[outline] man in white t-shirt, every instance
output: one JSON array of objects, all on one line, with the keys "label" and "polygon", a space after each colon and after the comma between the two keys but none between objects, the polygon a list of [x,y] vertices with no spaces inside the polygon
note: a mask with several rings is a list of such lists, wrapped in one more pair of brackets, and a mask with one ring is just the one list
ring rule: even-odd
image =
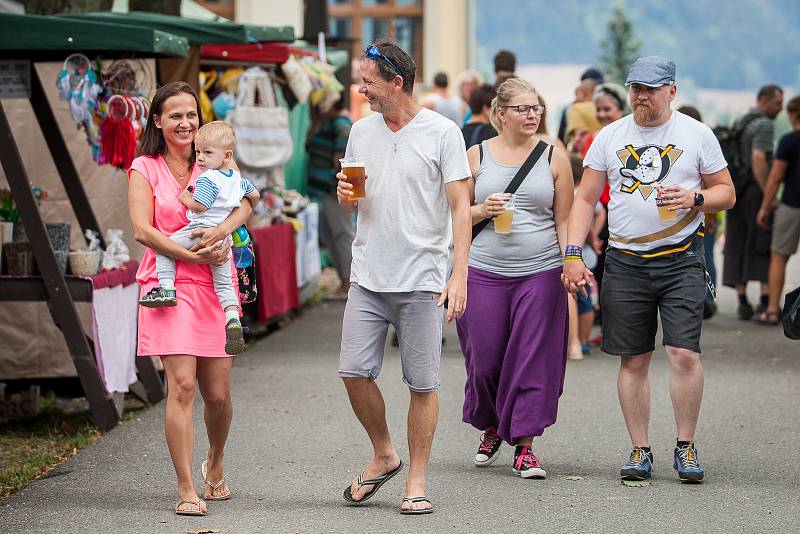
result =
[{"label": "man in white t-shirt", "polygon": [[[466,301],[467,262],[471,235],[470,199],[466,179],[471,176],[462,134],[455,123],[430,110],[419,106],[412,97],[416,68],[410,56],[394,44],[382,43],[368,46],[361,60],[361,93],[365,95],[374,114],[356,122],[351,129],[345,156],[365,159],[366,198],[351,200],[353,189],[344,174],[339,174],[338,196],[341,207],[350,213],[358,209],[357,233],[353,245],[351,285],[344,314],[339,370],[355,413],[370,438],[374,451],[371,462],[343,493],[350,504],[361,504],[374,495],[403,465],[393,445],[387,425],[383,397],[375,382],[381,369],[388,325],[392,323],[399,337],[403,380],[410,389],[408,428],[410,463],[401,514],[429,514],[434,509],[425,495],[425,482],[431,446],[438,418],[438,375],[441,352],[442,304],[449,298],[448,321],[462,316]],[[452,277],[446,281],[451,228],[455,247]]]},{"label": "man in white t-shirt", "polygon": [[677,426],[677,438],[673,466],[682,482],[701,482],[704,476],[693,441],[703,392],[703,376],[699,345],[707,281],[703,249],[703,213],[729,209],[735,202],[734,188],[721,149],[711,130],[703,124],[670,108],[676,93],[674,63],[664,58],[655,56],[636,59],[626,81],[633,113],[601,129],[584,160],[584,175],[571,212],[563,278],[567,289],[575,293],[592,284],[592,274],[582,262],[581,250],[590,226],[594,208],[608,179],[611,193],[608,214],[610,236],[600,299],[603,312],[603,351],[621,357],[618,385],[619,400],[634,450],[620,472],[623,480],[642,480],[650,476],[653,460],[648,435],[650,396],[648,370],[655,343],[657,318],[660,313],[665,348],[671,371],[670,390]]}]

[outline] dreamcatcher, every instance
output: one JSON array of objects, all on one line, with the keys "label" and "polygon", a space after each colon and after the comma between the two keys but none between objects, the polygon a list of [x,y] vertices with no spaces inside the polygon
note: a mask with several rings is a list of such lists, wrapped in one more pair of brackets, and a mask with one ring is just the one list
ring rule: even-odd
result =
[{"label": "dreamcatcher", "polygon": [[100,165],[109,164],[122,169],[129,167],[135,154],[138,142],[149,115],[150,101],[146,96],[155,92],[155,78],[145,61],[125,59],[113,61],[98,77],[99,68],[92,68],[90,60],[81,54],[73,54],[67,58],[57,80],[60,96],[69,102],[71,114],[78,124],[86,130],[88,143],[92,146],[93,159]]},{"label": "dreamcatcher", "polygon": [[56,82],[60,97],[68,102],[70,113],[77,126],[85,130],[88,144],[92,147],[93,157],[96,161],[100,154],[99,100],[104,88],[98,83],[97,70],[92,67],[91,61],[83,54],[76,53],[67,57],[61,70],[58,74]]}]

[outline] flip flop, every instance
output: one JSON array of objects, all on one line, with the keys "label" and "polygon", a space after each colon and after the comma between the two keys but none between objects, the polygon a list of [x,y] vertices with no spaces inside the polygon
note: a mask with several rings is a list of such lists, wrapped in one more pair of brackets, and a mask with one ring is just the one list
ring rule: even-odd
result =
[{"label": "flip flop", "polygon": [[399,473],[403,466],[403,462],[401,461],[397,468],[373,479],[363,480],[363,471],[358,478],[358,484],[359,488],[365,485],[373,485],[372,489],[359,500],[353,499],[351,490],[352,484],[345,488],[343,495],[344,499],[353,505],[361,505],[375,494],[380,488],[384,484],[398,473]]},{"label": "flip flop", "polygon": [[214,496],[213,493],[226,483],[224,478],[215,484],[207,480],[207,468],[208,460],[205,460],[201,466],[201,472],[205,485],[211,486],[211,496],[205,497],[204,495],[205,500],[212,501],[219,501],[226,500],[230,499],[231,495],[229,490],[225,493],[219,496]]},{"label": "flip flop", "polygon": [[408,502],[411,507],[414,503],[425,502],[431,504],[431,501],[427,497],[423,496],[418,496],[416,497],[407,497],[402,499],[400,513],[404,515],[420,515],[433,513],[433,508],[417,509],[410,508],[408,509],[402,509],[402,503]]},{"label": "flip flop", "polygon": [[[200,504],[206,504],[200,499],[197,500],[182,500],[177,503],[175,509],[175,514],[179,515],[194,516],[203,516],[207,515],[207,511],[203,511]],[[198,508],[196,510],[192,510],[180,509],[180,505],[181,506],[185,504],[190,504],[195,506]]]}]

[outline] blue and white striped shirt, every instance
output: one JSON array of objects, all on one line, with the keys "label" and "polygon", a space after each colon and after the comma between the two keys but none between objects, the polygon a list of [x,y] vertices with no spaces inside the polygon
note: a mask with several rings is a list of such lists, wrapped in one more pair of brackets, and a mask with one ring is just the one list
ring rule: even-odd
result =
[{"label": "blue and white striped shirt", "polygon": [[205,212],[197,213],[187,210],[187,216],[190,221],[199,222],[209,226],[216,226],[225,220],[233,209],[240,206],[242,197],[254,191],[254,187],[250,181],[241,177],[240,173],[231,168],[227,173],[218,169],[209,169],[200,176],[195,184],[192,199],[208,208]]}]

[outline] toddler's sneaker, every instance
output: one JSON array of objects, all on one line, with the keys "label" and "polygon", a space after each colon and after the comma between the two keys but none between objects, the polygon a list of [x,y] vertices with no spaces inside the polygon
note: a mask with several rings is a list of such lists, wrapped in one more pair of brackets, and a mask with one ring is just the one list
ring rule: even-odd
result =
[{"label": "toddler's sneaker", "polygon": [[481,436],[481,441],[474,460],[474,465],[481,467],[486,467],[491,465],[497,458],[500,447],[502,442],[501,437],[497,436],[495,428],[491,427],[484,432]]},{"label": "toddler's sneaker", "polygon": [[702,482],[704,475],[704,469],[699,465],[699,461],[696,449],[693,442],[689,442],[688,444],[676,447],[674,451],[674,468],[678,473],[679,479],[684,483],[698,483]]},{"label": "toddler's sneaker", "polygon": [[523,478],[546,479],[546,471],[541,467],[539,459],[528,446],[517,446],[515,453],[514,462],[512,470],[514,474],[518,474]]},{"label": "toddler's sneaker", "polygon": [[632,451],[629,459],[621,469],[620,474],[622,480],[641,481],[650,477],[653,466],[653,456],[652,451],[643,449],[635,446]]},{"label": "toddler's sneaker", "polygon": [[239,319],[233,318],[226,323],[226,336],[225,353],[231,355],[235,355],[240,353],[244,350],[245,346],[243,335],[243,329]]},{"label": "toddler's sneaker", "polygon": [[167,289],[159,287],[154,287],[139,300],[139,305],[150,308],[172,307],[177,305],[176,290],[173,288],[171,289]]}]

